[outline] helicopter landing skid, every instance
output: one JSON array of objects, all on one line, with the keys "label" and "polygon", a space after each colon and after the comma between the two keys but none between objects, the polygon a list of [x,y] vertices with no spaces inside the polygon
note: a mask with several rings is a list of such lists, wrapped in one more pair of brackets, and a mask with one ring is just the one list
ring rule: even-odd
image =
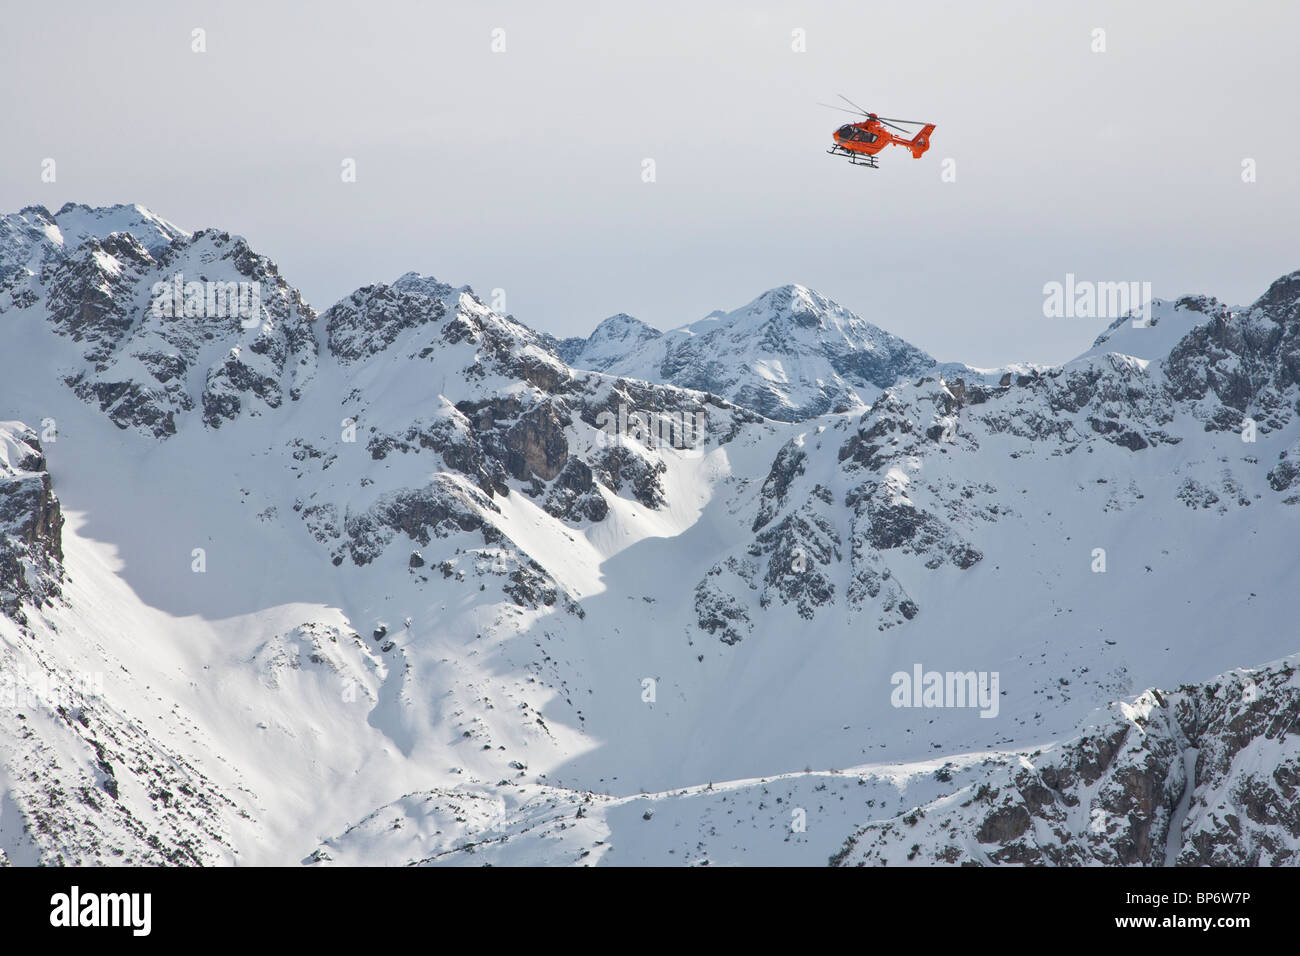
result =
[{"label": "helicopter landing skid", "polygon": [[849,150],[837,145],[825,151],[829,154],[847,158],[851,165],[867,167],[868,168],[878,168],[877,157]]}]

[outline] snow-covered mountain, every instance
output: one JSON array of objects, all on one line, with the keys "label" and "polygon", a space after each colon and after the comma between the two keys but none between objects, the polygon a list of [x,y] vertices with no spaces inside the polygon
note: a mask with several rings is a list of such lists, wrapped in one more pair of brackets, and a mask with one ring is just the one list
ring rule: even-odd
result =
[{"label": "snow-covered mountain", "polygon": [[643,346],[663,337],[663,333],[624,313],[604,319],[588,338],[575,337],[562,340],[556,344],[556,352],[571,366],[603,371],[624,360]]},{"label": "snow-covered mountain", "polygon": [[[602,321],[588,339],[567,339],[560,343],[560,354],[572,366],[647,381],[709,391],[773,419],[795,422],[833,411],[863,410],[886,388],[915,375],[938,370],[939,364],[921,350],[873,325],[838,304],[801,285],[787,285],[767,291],[749,304],[730,312],[717,312],[664,334],[623,313]],[[953,366],[969,375],[978,374],[961,366]]]},{"label": "snow-covered mountain", "polygon": [[416,273],[361,288],[318,314],[269,260],[220,230],[183,231],[139,207],[64,207],[56,216],[36,207],[0,220],[0,855],[9,862],[396,863],[1293,863],[1297,838],[1294,654],[1300,476],[1300,272],[1281,278],[1251,307],[1230,309],[1205,296],[1155,303],[1150,326],[1116,322],[1085,355],[1054,369],[945,367],[802,286],[777,288],[743,309],[663,335],[624,315],[606,321],[590,339],[557,341],[489,308],[471,290]]},{"label": "snow-covered mountain", "polygon": [[130,234],[151,253],[158,254],[176,239],[189,238],[185,231],[138,205],[121,205],[95,208],[68,202],[54,215],[42,206],[27,207],[17,213],[0,216],[0,281],[21,268],[38,266],[41,261],[64,254],[72,254],[90,238],[105,238],[115,232]]}]

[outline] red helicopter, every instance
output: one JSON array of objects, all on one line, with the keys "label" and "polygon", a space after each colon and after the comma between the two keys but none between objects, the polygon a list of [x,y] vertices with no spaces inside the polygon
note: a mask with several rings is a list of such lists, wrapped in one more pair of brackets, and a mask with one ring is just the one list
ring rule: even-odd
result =
[{"label": "red helicopter", "polygon": [[[919,159],[930,146],[930,136],[936,125],[898,119],[884,118],[862,109],[841,94],[836,95],[854,107],[853,111],[829,104],[819,104],[847,112],[856,112],[865,117],[864,121],[845,125],[836,130],[833,135],[835,145],[826,152],[834,155],[847,157],[852,165],[866,166],[870,168],[878,168],[876,155],[888,145],[893,144],[907,147],[911,150],[913,157]],[[913,125],[923,127],[909,139],[895,135],[884,127],[888,126],[905,134],[910,132],[895,124]]]}]

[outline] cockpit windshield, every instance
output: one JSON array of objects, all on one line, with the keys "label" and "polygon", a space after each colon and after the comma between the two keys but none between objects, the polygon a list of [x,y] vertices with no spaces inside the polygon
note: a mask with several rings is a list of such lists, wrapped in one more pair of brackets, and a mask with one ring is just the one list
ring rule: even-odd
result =
[{"label": "cockpit windshield", "polygon": [[876,135],[851,124],[840,127],[837,133],[839,138],[855,142],[872,143],[878,139]]}]

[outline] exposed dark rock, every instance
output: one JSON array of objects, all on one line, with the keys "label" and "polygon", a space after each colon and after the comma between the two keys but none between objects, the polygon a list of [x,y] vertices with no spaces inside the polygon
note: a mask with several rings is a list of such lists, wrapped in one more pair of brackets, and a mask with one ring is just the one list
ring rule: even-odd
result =
[{"label": "exposed dark rock", "polygon": [[[1297,863],[1294,848],[1300,832],[1300,739],[1289,732],[1300,722],[1300,690],[1295,685],[1293,662],[1251,673],[1235,672],[1209,684],[1185,686],[1170,694],[1150,690],[1128,709],[1114,705],[1109,720],[1062,748],[985,762],[986,771],[961,789],[896,821],[872,824],[855,833],[832,859],[833,865],[859,865],[900,860],[907,845],[926,847],[917,863],[1050,865],[1203,866],[1291,865]],[[981,854],[970,851],[971,837],[982,846]]]},{"label": "exposed dark rock", "polygon": [[25,605],[39,605],[59,595],[63,558],[61,534],[64,520],[59,502],[53,492],[43,450],[35,432],[23,425],[15,429],[0,428],[0,441],[10,445],[10,465],[0,464],[0,611],[21,624],[26,624]]}]

